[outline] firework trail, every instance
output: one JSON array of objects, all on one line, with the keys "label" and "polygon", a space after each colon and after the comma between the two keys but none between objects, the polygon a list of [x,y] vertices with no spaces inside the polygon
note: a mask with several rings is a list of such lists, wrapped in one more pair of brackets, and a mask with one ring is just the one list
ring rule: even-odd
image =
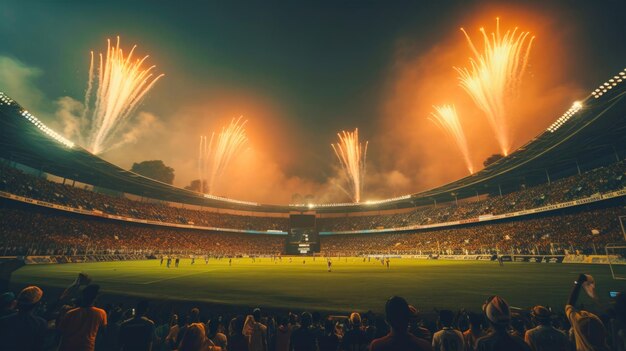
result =
[{"label": "firework trail", "polygon": [[343,131],[337,134],[340,142],[331,145],[341,165],[349,184],[353,201],[357,203],[361,201],[361,196],[363,191],[366,168],[366,158],[368,143],[366,140],[363,146],[359,141],[358,127],[354,132],[349,132]]},{"label": "firework trail", "polygon": [[482,53],[478,50],[465,30],[461,28],[473,53],[474,57],[470,59],[471,69],[454,67],[459,74],[460,84],[471,97],[476,104],[487,116],[503,154],[507,156],[511,147],[511,139],[507,119],[505,101],[507,94],[512,94],[516,92],[526,67],[534,36],[530,37],[530,32],[518,32],[517,27],[512,31],[508,30],[503,36],[500,32],[499,17],[496,22],[496,31],[489,36],[484,29],[480,28],[483,39],[484,47]]},{"label": "firework trail", "polygon": [[107,40],[107,50],[106,57],[99,53],[99,64],[96,72],[94,68],[94,53],[91,51],[91,56],[88,83],[84,101],[85,108],[81,117],[81,122],[90,125],[90,131],[86,145],[92,153],[99,154],[112,147],[112,140],[125,125],[138,105],[154,85],[163,75],[154,76],[154,65],[147,68],[142,67],[149,56],[135,59],[133,56],[135,45],[126,56],[120,46],[120,39],[118,35],[115,46],[111,45],[110,39]]},{"label": "firework trail", "polygon": [[[219,134],[212,133],[210,140],[205,136],[200,136],[200,140],[199,161],[198,159],[201,192],[206,193],[213,194],[215,183],[223,174],[232,160],[238,156],[248,141],[246,134],[245,127],[247,120],[242,121],[242,116],[237,119],[232,119],[230,123],[227,127],[223,127]],[[207,187],[205,190],[205,182]]]},{"label": "firework trail", "polygon": [[437,106],[433,105],[435,112],[431,112],[432,118],[428,119],[439,127],[454,140],[456,144],[463,156],[467,168],[471,175],[473,172],[473,167],[470,156],[466,138],[454,105],[447,105]]}]

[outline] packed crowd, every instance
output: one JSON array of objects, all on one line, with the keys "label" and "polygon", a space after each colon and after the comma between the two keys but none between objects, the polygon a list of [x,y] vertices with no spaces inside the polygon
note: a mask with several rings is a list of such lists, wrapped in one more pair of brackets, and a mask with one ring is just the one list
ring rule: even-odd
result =
[{"label": "packed crowd", "polygon": [[551,254],[580,253],[593,254],[595,250],[601,253],[606,244],[624,240],[618,217],[626,215],[626,209],[623,204],[619,206],[565,214],[558,213],[550,216],[535,217],[526,219],[488,224],[477,224],[469,226],[447,228],[409,233],[351,234],[321,236],[321,246],[323,251],[344,256],[353,256],[382,253],[401,254],[488,254],[492,253],[507,254]]},{"label": "packed crowd", "polygon": [[560,203],[590,196],[597,193],[604,193],[624,188],[626,184],[626,162],[620,161],[609,166],[597,168],[579,175],[572,176],[532,187],[524,187],[517,191],[502,195],[494,194],[478,200],[468,199],[458,203],[454,201],[425,207],[419,207],[410,212],[390,215],[359,216],[319,219],[318,224],[322,231],[338,231],[357,230],[377,228],[396,228],[411,225],[422,225],[476,218],[482,215],[507,213],[545,206]]},{"label": "packed crowd", "polygon": [[[122,254],[134,253],[159,254],[175,253],[222,256],[257,255],[275,255],[285,251],[285,235],[212,232],[128,223],[68,214],[52,210],[39,210],[34,207],[24,207],[5,199],[0,210],[0,255],[33,255]],[[489,224],[477,224],[461,227],[437,229],[412,233],[353,234],[320,236],[321,250],[329,255],[354,256],[373,254],[531,254],[600,253],[606,244],[623,240],[619,219],[620,215],[626,215],[625,205],[621,202],[611,207],[577,211]]]},{"label": "packed crowd", "polygon": [[[543,206],[586,197],[595,194],[621,189],[626,186],[626,162],[620,161],[609,166],[597,168],[587,172],[532,187],[523,186],[520,190],[503,195],[493,194],[475,201],[468,199],[429,206],[419,207],[412,211],[396,214],[327,218],[318,218],[318,228],[322,231],[338,231],[380,228],[394,228],[418,224],[431,224],[473,218],[483,215],[506,213]],[[0,163],[0,190],[22,196],[81,209],[96,210],[110,214],[177,224],[191,224],[223,228],[255,230],[288,230],[288,217],[278,217],[250,216],[226,214],[194,209],[170,206],[166,203],[151,201],[135,201],[123,196],[107,195],[69,185],[57,183],[24,173],[5,164]]]},{"label": "packed crowd", "polygon": [[235,215],[171,206],[164,202],[144,201],[135,201],[122,196],[115,196],[103,194],[67,184],[58,183],[34,176],[26,174],[19,170],[0,163],[0,191],[5,191],[17,195],[80,209],[100,211],[104,213],[133,218],[180,224],[190,224],[213,227],[234,229],[257,230],[285,230],[288,226],[287,218],[277,218]]},{"label": "packed crowd", "polygon": [[480,312],[438,310],[436,320],[422,318],[417,308],[411,305],[402,297],[394,296],[386,302],[383,315],[353,312],[349,316],[333,315],[323,316],[318,313],[269,313],[257,307],[245,314],[207,313],[196,306],[183,313],[142,299],[132,309],[118,303],[102,306],[98,303],[99,285],[91,283],[91,277],[82,274],[57,298],[48,297],[38,286],[28,286],[16,294],[9,291],[0,295],[0,349],[10,351],[51,350],[68,351],[167,350],[190,351],[224,350],[233,351],[455,351],[591,351],[626,350],[626,299],[623,292],[618,294],[610,307],[591,312],[583,309],[577,304],[582,290],[597,301],[593,276],[580,274],[562,311],[555,311],[540,305],[525,309],[511,307],[504,298],[497,296],[488,297]]},{"label": "packed crowd", "polygon": [[262,255],[275,255],[284,249],[284,237],[270,234],[254,234],[214,232],[133,224],[118,221],[93,219],[83,216],[67,215],[53,211],[42,211],[3,207],[0,211],[0,256],[13,255],[60,255],[144,253],[157,254],[180,253],[219,256]]}]

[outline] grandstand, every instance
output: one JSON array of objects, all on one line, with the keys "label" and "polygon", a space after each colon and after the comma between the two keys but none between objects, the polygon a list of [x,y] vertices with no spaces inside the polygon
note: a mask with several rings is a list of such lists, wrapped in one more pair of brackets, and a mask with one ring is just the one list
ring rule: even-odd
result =
[{"label": "grandstand", "polygon": [[[374,202],[335,204],[265,204],[206,195],[165,184],[119,168],[58,135],[7,95],[0,93],[0,254],[7,263],[17,259],[28,266],[13,273],[13,286],[20,288],[32,283],[58,290],[73,281],[77,272],[86,272],[101,284],[111,302],[142,297],[157,300],[191,301],[209,308],[237,314],[259,303],[281,313],[311,308],[329,313],[355,310],[380,312],[390,286],[424,308],[457,308],[480,305],[487,290],[514,298],[524,308],[539,300],[556,307],[561,304],[578,269],[560,263],[595,263],[581,266],[595,277],[601,294],[624,289],[614,271],[610,274],[607,263],[619,270],[624,264],[623,245],[615,244],[624,240],[620,217],[626,216],[626,103],[624,86],[617,85],[602,95],[595,91],[577,104],[541,134],[505,158],[472,175],[426,191]],[[312,228],[293,228],[294,215],[313,216]],[[526,293],[531,278],[544,289]],[[71,263],[67,269],[56,269],[56,263]],[[160,301],[171,310],[183,307]],[[12,269],[5,269],[3,279],[9,279]],[[172,258],[174,263],[179,270],[168,269]],[[372,314],[369,327],[377,325]],[[427,311],[424,320],[434,319]]]}]

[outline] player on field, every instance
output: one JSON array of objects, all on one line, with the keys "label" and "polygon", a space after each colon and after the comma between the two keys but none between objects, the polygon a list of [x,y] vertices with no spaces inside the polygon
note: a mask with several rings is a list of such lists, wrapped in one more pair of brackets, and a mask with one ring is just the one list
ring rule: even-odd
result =
[{"label": "player on field", "polygon": [[499,266],[503,266],[504,264],[502,255],[498,255],[500,256],[497,256],[497,261],[498,259]]},{"label": "player on field", "polygon": [[207,255],[205,255],[205,264],[208,264],[209,258],[209,256]]},{"label": "player on field", "polygon": [[191,265],[194,265],[195,261],[195,257],[193,254],[191,257]]},{"label": "player on field", "polygon": [[163,265],[164,257],[165,256],[161,256],[160,259],[160,266],[162,266]]},{"label": "player on field", "polygon": [[172,260],[170,256],[167,257],[166,267],[169,268],[170,268],[171,263],[171,259]]},{"label": "player on field", "polygon": [[328,272],[331,272],[332,261],[329,259],[327,259],[327,264]]},{"label": "player on field", "polygon": [[229,266],[232,266],[232,258],[229,258]]},{"label": "player on field", "polygon": [[390,267],[390,260],[388,256],[386,259],[386,264],[388,270]]},{"label": "player on field", "polygon": [[180,259],[181,258],[177,257],[175,259],[175,267],[177,268],[179,267]]}]

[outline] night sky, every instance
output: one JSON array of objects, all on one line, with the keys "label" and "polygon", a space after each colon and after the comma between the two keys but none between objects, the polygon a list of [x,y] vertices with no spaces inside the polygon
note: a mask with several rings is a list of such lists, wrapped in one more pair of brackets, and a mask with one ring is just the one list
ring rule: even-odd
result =
[{"label": "night sky", "polygon": [[524,108],[512,117],[516,148],[543,130],[577,99],[583,98],[597,85],[626,67],[626,7],[622,1],[505,1],[491,2],[451,1],[249,1],[4,1],[0,5],[0,88],[57,130],[63,130],[59,115],[59,99],[68,96],[82,102],[86,85],[90,51],[106,51],[106,40],[120,34],[123,48],[138,44],[137,53],[150,55],[150,60],[164,75],[138,109],[157,118],[136,141],[105,153],[102,157],[125,168],[145,159],[161,159],[176,169],[175,185],[183,187],[196,177],[197,139],[242,114],[249,122],[250,149],[234,163],[218,195],[277,204],[290,202],[294,193],[314,195],[316,201],[346,201],[346,197],[331,184],[340,177],[330,145],[340,130],[358,127],[363,138],[371,141],[365,199],[396,196],[433,187],[466,175],[461,156],[440,131],[426,120],[432,104],[455,103],[460,109],[477,168],[487,156],[499,151],[483,116],[459,87],[452,65],[465,66],[470,53],[459,27],[475,35],[480,25],[492,30],[498,15],[504,28],[517,26],[537,36],[520,96]]}]

